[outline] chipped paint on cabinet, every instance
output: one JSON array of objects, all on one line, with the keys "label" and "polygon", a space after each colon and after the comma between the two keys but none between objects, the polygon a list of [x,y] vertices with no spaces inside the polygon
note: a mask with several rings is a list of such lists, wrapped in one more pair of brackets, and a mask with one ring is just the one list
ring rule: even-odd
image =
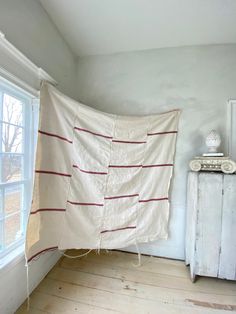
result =
[{"label": "chipped paint on cabinet", "polygon": [[190,266],[190,272],[191,278],[194,282],[196,275],[224,278],[234,280],[236,272],[236,234],[234,230],[236,226],[236,175],[228,175],[221,173],[201,173],[189,172],[188,178],[187,197],[186,241],[186,264]]}]

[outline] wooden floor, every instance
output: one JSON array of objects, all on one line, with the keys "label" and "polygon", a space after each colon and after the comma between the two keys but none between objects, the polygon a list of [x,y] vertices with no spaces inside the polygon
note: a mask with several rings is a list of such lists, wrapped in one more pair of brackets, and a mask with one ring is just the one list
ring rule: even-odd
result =
[{"label": "wooden floor", "polygon": [[[146,256],[142,256],[142,266],[138,267],[133,266],[138,262],[137,255],[133,254],[114,251],[101,251],[99,256],[93,251],[87,256],[80,259],[71,259],[63,257],[48,274],[32,294],[30,298],[30,311],[26,313],[26,305],[24,304],[18,309],[17,314],[28,313],[86,313],[95,314],[115,313],[144,314],[148,313],[163,314],[187,314],[228,313],[236,311],[236,282],[199,277],[196,283],[192,283],[189,278],[189,270],[183,262]],[[67,251],[69,255],[77,255],[78,251]]]}]

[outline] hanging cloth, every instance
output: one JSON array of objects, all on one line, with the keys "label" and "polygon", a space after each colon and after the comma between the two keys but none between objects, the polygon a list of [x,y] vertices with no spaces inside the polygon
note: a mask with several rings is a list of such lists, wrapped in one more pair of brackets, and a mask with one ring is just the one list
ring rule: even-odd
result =
[{"label": "hanging cloth", "polygon": [[166,113],[143,116],[120,116],[101,112],[81,104],[64,95],[51,85],[44,83],[41,88],[40,115],[33,199],[27,228],[26,247],[26,255],[28,262],[47,251],[57,249],[63,250],[71,248],[101,249],[114,249],[126,247],[132,244],[143,243],[160,239],[166,239],[168,235],[169,197],[169,187],[172,174],[179,116],[180,112],[176,110]]}]

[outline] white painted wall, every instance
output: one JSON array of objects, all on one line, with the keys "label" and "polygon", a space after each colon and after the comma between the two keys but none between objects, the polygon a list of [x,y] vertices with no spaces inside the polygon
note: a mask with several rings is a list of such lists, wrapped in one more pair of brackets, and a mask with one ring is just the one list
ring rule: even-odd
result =
[{"label": "white painted wall", "polygon": [[[6,267],[0,271],[0,314],[13,314],[22,303],[23,303],[27,296],[27,280],[25,263],[23,258],[19,258],[12,264]],[[61,256],[58,252],[44,254],[29,267],[29,287],[30,291],[33,291],[48,272],[55,264]]]},{"label": "white painted wall", "polygon": [[76,61],[74,56],[55,26],[51,21],[46,12],[37,0],[0,0],[0,31],[4,33],[8,41],[9,41],[39,67],[43,68],[48,73],[59,83],[59,89],[72,97],[76,96],[75,90],[76,66]]},{"label": "white painted wall", "polygon": [[[236,45],[216,45],[214,46],[203,46],[161,49],[157,50],[80,58],[78,64],[78,98],[84,103],[103,111],[118,114],[148,114],[160,112],[176,108],[182,109],[182,114],[180,122],[176,156],[176,164],[174,173],[173,188],[171,195],[171,211],[169,240],[165,241],[160,241],[147,245],[142,245],[142,253],[184,259],[184,247],[186,196],[186,180],[189,160],[194,156],[200,154],[204,151],[204,136],[213,128],[217,129],[222,135],[226,144],[226,111],[228,99],[236,99]],[[226,145],[223,144],[222,150],[226,151]]]},{"label": "white painted wall", "polygon": [[[4,33],[7,39],[33,62],[39,67],[43,69],[56,80],[59,84],[58,88],[72,97],[76,96],[75,82],[76,76],[76,62],[74,56],[61,36],[37,0],[0,0],[0,31]],[[12,314],[26,298],[26,273],[24,256],[21,256],[12,263],[0,270],[0,314]],[[30,291],[32,291],[60,257],[60,253],[47,253],[29,267]],[[33,85],[33,81],[31,82],[28,78],[27,83]]]}]

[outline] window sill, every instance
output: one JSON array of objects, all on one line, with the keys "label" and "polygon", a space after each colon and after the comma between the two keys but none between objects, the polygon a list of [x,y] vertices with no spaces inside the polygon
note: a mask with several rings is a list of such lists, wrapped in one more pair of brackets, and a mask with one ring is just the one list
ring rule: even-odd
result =
[{"label": "window sill", "polygon": [[11,252],[4,257],[0,260],[0,273],[10,269],[16,265],[17,264],[25,260],[24,253],[24,244],[21,244],[21,245]]}]

